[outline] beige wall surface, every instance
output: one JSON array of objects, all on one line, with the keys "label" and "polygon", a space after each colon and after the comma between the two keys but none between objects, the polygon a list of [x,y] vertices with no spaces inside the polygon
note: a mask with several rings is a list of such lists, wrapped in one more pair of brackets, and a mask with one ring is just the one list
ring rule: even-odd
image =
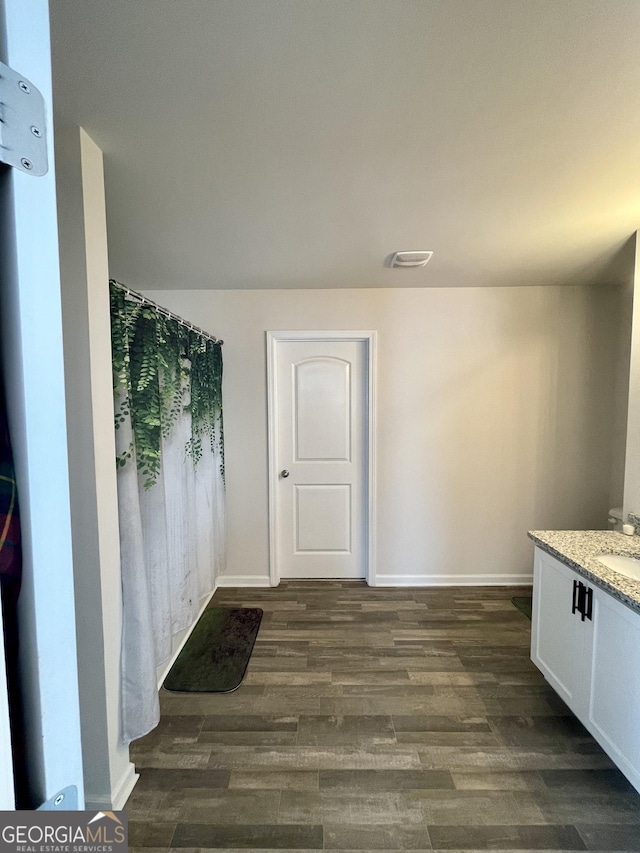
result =
[{"label": "beige wall surface", "polygon": [[638,249],[638,236],[640,232],[636,232],[636,245],[633,308],[633,329],[631,347],[628,405],[627,439],[626,450],[624,497],[624,517],[630,512],[640,516],[640,253]]},{"label": "beige wall surface", "polygon": [[[611,477],[611,507],[623,507],[626,472],[626,451],[628,424],[632,336],[634,301],[634,278],[633,267],[631,267],[627,281],[618,290],[619,297],[616,301],[618,312],[617,326],[614,331],[613,338],[614,344],[617,348],[617,360],[613,385],[614,391],[612,420],[613,432],[612,438],[613,442]],[[632,242],[635,244],[635,235]]]},{"label": "beige wall surface", "polygon": [[86,803],[88,808],[121,808],[134,781],[134,767],[129,761],[128,747],[120,742],[121,585],[110,337],[107,246],[102,152],[82,129],[64,122],[56,123],[59,228],[67,417],[68,427],[70,494],[78,647],[78,672]]},{"label": "beige wall surface", "polygon": [[433,575],[447,576],[453,581],[528,579],[532,570],[532,546],[526,535],[527,529],[605,527],[611,499],[612,457],[625,454],[620,438],[615,442],[614,381],[621,299],[617,289],[588,287],[294,291],[147,291],[147,295],[224,340],[224,405],[228,511],[228,575],[267,584],[269,571],[265,330],[370,329],[378,330],[377,421],[377,574],[387,582],[428,582]]}]

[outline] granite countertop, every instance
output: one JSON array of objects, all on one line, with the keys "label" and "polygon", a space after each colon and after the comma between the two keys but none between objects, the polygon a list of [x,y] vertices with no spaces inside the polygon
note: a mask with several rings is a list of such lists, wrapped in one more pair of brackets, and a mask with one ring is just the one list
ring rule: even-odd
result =
[{"label": "granite countertop", "polygon": [[640,612],[640,581],[631,579],[605,566],[594,558],[601,554],[615,554],[640,558],[640,536],[623,534],[615,531],[595,530],[591,531],[529,531],[528,535],[538,546],[634,610]]}]

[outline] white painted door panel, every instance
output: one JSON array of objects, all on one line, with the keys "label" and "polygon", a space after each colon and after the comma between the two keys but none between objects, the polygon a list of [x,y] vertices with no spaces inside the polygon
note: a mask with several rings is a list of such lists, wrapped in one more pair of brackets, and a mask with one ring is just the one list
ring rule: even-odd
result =
[{"label": "white painted door panel", "polygon": [[279,574],[281,578],[363,578],[365,574],[365,529],[367,405],[367,354],[365,341],[314,340],[310,341],[277,341],[275,389],[277,420],[276,464],[278,472],[276,518],[277,530],[277,559]]},{"label": "white painted door panel", "polygon": [[591,624],[582,622],[579,613],[572,614],[573,582],[577,577],[575,572],[543,552],[536,550],[534,577],[531,647],[531,658],[566,704],[578,715],[586,708],[588,685],[586,678],[584,652],[586,631]]},{"label": "white painted door panel", "polygon": [[349,462],[351,455],[350,441],[351,437],[351,364],[347,360],[325,357],[318,357],[304,360],[292,365],[292,379],[294,439],[295,445],[293,456],[297,462],[327,462],[332,461]]}]

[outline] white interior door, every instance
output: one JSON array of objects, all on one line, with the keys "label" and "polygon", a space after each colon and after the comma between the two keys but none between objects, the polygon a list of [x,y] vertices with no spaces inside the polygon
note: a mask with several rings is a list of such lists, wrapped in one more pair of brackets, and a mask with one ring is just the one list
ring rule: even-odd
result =
[{"label": "white interior door", "polygon": [[4,645],[2,635],[3,628],[1,607],[0,609],[0,810],[13,810],[15,805],[14,796],[13,780],[11,736],[9,716],[7,685],[5,671]]},{"label": "white interior door", "polygon": [[[77,787],[79,809],[84,807],[82,752],[79,713],[76,635],[70,513],[57,215],[53,135],[49,19],[48,0],[0,0],[0,60],[17,71],[43,94],[47,117],[45,124],[49,170],[42,177],[0,165],[0,341],[8,415],[18,487],[22,530],[23,576],[19,603],[21,684],[24,716],[24,762],[34,808],[70,784]],[[6,803],[8,775],[5,768],[11,756],[7,731],[4,683],[0,683],[0,794]]]},{"label": "white interior door", "polygon": [[307,339],[275,341],[271,410],[275,431],[271,464],[274,493],[275,560],[278,578],[364,578],[366,574],[367,540],[368,434],[368,343],[364,340]]}]

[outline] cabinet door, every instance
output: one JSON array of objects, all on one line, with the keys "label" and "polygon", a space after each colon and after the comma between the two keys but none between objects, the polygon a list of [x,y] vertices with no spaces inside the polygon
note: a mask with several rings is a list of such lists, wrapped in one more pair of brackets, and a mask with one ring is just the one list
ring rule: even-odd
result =
[{"label": "cabinet door", "polygon": [[636,788],[640,791],[640,615],[600,589],[595,589],[594,614],[594,626],[591,656],[591,693],[585,723],[591,732]]},{"label": "cabinet door", "polygon": [[591,621],[583,622],[579,613],[572,614],[574,580],[578,580],[578,574],[541,550],[536,549],[534,572],[534,583],[531,650],[531,658],[565,703],[579,716],[586,710],[588,686],[585,669],[585,637],[591,630]]}]

